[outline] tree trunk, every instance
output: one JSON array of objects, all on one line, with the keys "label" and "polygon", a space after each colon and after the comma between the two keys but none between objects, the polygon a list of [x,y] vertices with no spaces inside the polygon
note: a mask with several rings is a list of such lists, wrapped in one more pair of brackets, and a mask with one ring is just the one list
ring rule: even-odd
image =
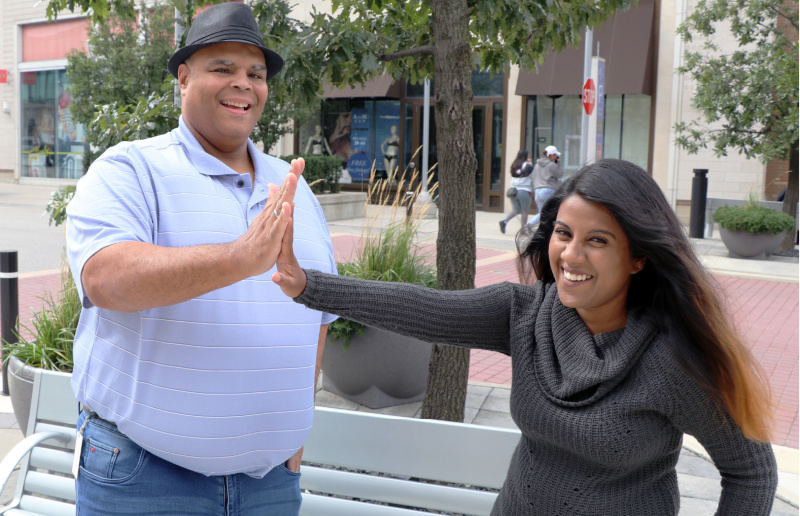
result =
[{"label": "tree trunk", "polygon": [[[466,0],[433,0],[432,6],[434,47],[436,120],[439,179],[439,228],[437,240],[437,259],[438,289],[457,290],[474,288],[476,243],[475,238],[475,174],[477,163],[473,149],[471,76],[472,72],[472,55],[469,43],[469,9]],[[426,395],[422,409],[422,418],[463,421],[469,365],[469,350],[437,344],[432,353]]]},{"label": "tree trunk", "polygon": [[[790,169],[787,188],[783,203],[783,211],[791,215],[797,220],[798,188],[798,154],[799,150],[797,141],[793,146],[789,160],[790,165]],[[794,249],[797,233],[796,231],[789,231],[786,235],[780,247],[783,250],[790,250]]]}]

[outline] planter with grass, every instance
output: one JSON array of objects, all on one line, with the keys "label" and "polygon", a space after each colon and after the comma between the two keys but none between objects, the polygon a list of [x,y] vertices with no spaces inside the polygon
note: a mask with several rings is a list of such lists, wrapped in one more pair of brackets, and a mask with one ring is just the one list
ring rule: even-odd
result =
[{"label": "planter with grass", "polygon": [[730,257],[756,259],[765,259],[773,252],[778,249],[787,231],[792,231],[795,227],[795,219],[788,214],[762,207],[754,202],[749,202],[745,205],[733,207],[724,206],[718,209],[713,215],[714,221],[720,224],[721,239],[728,249]]},{"label": "planter with grass", "polygon": [[[373,409],[420,401],[424,398],[432,345],[418,340],[383,331],[340,318],[330,325],[322,364],[324,389]],[[436,288],[436,274],[431,258],[416,241],[420,220],[424,213],[420,210],[411,220],[405,221],[401,218],[384,229],[366,228],[363,239],[364,244],[351,261],[338,264],[339,275],[374,280],[413,283]],[[384,196],[380,206],[389,206],[395,213],[399,212],[400,201],[397,196],[393,202],[387,202],[388,191],[385,187],[390,180],[382,180],[375,184],[379,192],[375,195]]]},{"label": "planter with grass", "polygon": [[21,324],[22,331],[17,332],[18,343],[11,344],[3,343],[8,362],[9,382],[9,392],[14,413],[22,432],[26,432],[30,408],[34,373],[37,368],[70,373],[73,367],[73,341],[82,305],[70,271],[65,267],[62,273],[62,287],[56,296],[50,293],[43,297],[44,305],[42,310],[34,314],[29,326]]}]

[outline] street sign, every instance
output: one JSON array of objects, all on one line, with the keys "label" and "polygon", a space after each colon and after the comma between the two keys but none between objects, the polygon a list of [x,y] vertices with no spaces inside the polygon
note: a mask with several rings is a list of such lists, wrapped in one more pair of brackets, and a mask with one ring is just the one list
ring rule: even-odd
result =
[{"label": "street sign", "polygon": [[587,115],[591,115],[593,113],[596,103],[597,93],[595,83],[592,78],[588,78],[585,83],[582,90],[582,101],[585,111]]}]

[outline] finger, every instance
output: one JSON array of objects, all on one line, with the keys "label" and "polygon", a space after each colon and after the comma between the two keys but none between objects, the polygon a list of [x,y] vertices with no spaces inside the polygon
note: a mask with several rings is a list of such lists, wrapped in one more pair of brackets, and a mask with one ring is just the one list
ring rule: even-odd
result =
[{"label": "finger", "polygon": [[304,158],[297,158],[292,161],[290,167],[290,172],[294,175],[299,178],[302,173],[304,172],[305,164]]}]

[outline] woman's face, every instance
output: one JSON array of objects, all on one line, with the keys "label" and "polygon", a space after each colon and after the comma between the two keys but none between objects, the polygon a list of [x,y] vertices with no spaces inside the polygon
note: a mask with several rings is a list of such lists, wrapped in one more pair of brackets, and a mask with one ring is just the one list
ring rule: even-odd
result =
[{"label": "woman's face", "polygon": [[625,326],[627,314],[627,296],[632,276],[641,270],[644,264],[644,258],[632,258],[627,236],[609,210],[602,205],[573,194],[565,199],[560,205],[549,244],[549,258],[561,303],[576,310],[593,334],[616,330]]}]

